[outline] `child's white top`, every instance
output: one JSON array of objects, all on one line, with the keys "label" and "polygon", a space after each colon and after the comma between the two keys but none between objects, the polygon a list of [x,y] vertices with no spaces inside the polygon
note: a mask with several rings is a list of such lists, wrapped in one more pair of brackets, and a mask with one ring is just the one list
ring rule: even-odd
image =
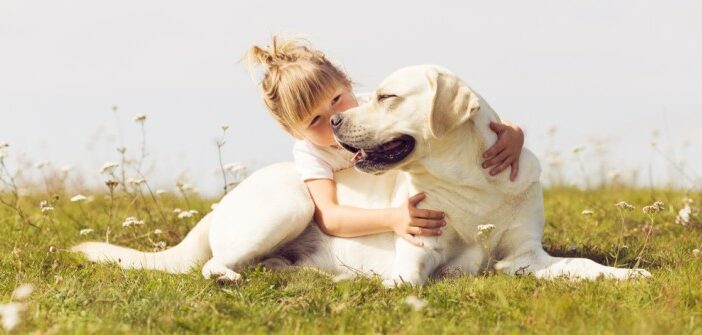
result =
[{"label": "child's white top", "polygon": [[[315,179],[333,179],[333,173],[340,170],[353,166],[352,158],[354,154],[340,147],[320,147],[311,142],[306,139],[296,140],[293,146],[293,156],[296,169],[304,181]],[[355,96],[360,105],[368,100],[368,94],[359,94]]]}]

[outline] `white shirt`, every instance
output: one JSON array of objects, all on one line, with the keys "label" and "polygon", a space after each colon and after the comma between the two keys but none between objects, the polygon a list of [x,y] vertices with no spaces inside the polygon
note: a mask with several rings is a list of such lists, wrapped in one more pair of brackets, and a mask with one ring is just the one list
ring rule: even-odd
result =
[{"label": "white shirt", "polygon": [[[298,173],[304,181],[315,179],[333,179],[333,173],[337,171],[351,167],[353,163],[352,159],[354,154],[340,147],[324,147],[318,146],[306,139],[296,140],[293,146],[293,156],[296,169]],[[368,101],[368,94],[360,94],[355,96],[359,104]]]}]

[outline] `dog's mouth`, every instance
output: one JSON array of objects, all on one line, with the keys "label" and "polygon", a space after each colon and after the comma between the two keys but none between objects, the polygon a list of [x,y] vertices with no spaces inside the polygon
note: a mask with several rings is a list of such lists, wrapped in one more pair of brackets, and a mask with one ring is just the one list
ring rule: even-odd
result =
[{"label": "dog's mouth", "polygon": [[372,148],[357,148],[346,143],[338,142],[342,147],[354,154],[353,159],[355,166],[364,171],[376,171],[380,168],[389,166],[400,162],[406,158],[413,150],[415,146],[415,140],[412,136],[406,135],[402,135]]}]

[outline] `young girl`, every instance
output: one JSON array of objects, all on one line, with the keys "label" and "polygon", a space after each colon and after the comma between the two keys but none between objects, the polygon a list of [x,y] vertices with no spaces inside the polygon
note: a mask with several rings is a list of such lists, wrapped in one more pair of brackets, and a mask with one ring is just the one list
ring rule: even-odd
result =
[{"label": "young girl", "polygon": [[[393,231],[415,245],[422,246],[422,242],[414,237],[418,235],[432,236],[441,235],[441,228],[446,224],[440,211],[420,209],[416,206],[427,196],[422,193],[410,197],[402,207],[382,209],[366,209],[339,205],[336,198],[336,185],[333,179],[333,172],[353,166],[352,154],[337,145],[333,136],[330,120],[333,115],[357,106],[362,97],[353,95],[350,79],[341,70],[330,62],[321,51],[312,49],[304,40],[294,39],[285,40],[275,36],[269,48],[251,47],[247,54],[250,71],[258,64],[265,65],[265,72],[261,84],[263,99],[267,108],[282,128],[296,139],[293,149],[295,165],[301,177],[305,181],[316,207],[314,217],[321,230],[330,235],[342,237],[352,237]],[[483,154],[483,168],[492,168],[489,174],[494,175],[511,166],[511,180],[517,177],[519,157],[524,139],[522,130],[517,125],[493,123],[489,127],[498,134],[498,141]]]}]

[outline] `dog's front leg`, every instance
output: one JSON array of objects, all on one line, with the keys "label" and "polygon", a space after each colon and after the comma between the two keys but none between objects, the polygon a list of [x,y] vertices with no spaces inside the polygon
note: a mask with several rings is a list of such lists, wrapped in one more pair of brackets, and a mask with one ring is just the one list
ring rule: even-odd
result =
[{"label": "dog's front leg", "polygon": [[390,278],[386,278],[383,282],[384,286],[388,288],[393,288],[401,284],[422,285],[433,271],[442,263],[442,256],[439,251],[438,242],[438,237],[418,237],[424,243],[424,247],[419,247],[412,244],[399,236],[396,236],[395,245],[395,257],[393,271]]}]

